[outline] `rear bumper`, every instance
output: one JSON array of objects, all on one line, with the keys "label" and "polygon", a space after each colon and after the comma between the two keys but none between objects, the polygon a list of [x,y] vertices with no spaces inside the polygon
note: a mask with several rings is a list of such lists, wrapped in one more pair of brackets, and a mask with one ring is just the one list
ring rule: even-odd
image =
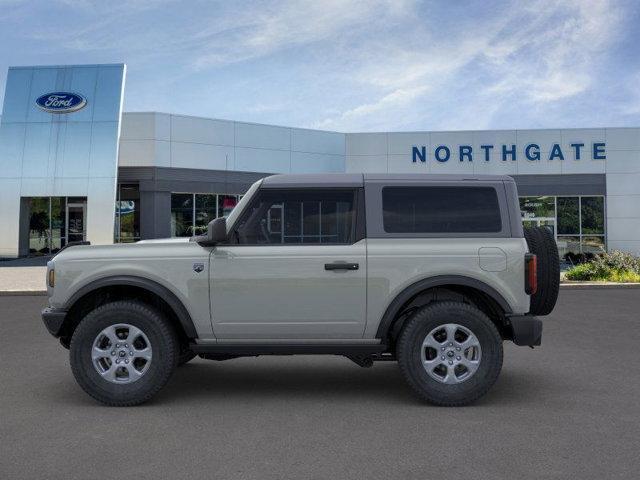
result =
[{"label": "rear bumper", "polygon": [[67,313],[68,312],[64,310],[54,309],[47,307],[42,312],[42,318],[45,325],[50,334],[57,338],[59,337],[64,324]]},{"label": "rear bumper", "polygon": [[513,337],[512,339],[515,344],[521,346],[537,346],[541,345],[541,342],[543,326],[542,321],[536,317],[531,315],[519,315],[508,317],[512,328]]}]

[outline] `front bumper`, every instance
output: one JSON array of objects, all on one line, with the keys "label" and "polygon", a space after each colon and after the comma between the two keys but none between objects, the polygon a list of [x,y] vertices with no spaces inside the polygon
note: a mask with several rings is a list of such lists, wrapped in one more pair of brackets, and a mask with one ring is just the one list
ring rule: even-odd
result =
[{"label": "front bumper", "polygon": [[66,319],[67,311],[63,310],[55,309],[48,307],[42,310],[42,318],[45,325],[50,334],[57,338],[59,337],[63,328],[65,319]]},{"label": "front bumper", "polygon": [[513,337],[512,339],[515,344],[521,346],[537,346],[541,345],[541,341],[543,326],[542,321],[536,317],[531,315],[519,315],[509,317],[509,321],[512,329]]}]

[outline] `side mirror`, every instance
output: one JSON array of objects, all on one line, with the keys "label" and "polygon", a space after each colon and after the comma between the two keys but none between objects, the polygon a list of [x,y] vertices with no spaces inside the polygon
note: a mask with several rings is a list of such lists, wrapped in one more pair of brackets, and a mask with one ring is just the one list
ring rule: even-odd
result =
[{"label": "side mirror", "polygon": [[215,244],[220,243],[225,241],[227,237],[226,218],[224,217],[213,219],[210,223],[209,221],[207,233],[208,240],[211,244]]}]

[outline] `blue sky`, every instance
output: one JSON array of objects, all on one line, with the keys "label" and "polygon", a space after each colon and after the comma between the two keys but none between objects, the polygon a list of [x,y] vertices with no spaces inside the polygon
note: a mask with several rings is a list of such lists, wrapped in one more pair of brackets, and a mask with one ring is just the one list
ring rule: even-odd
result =
[{"label": "blue sky", "polygon": [[342,131],[446,130],[621,126],[640,126],[640,2],[605,0],[456,1],[364,0],[178,2],[159,0],[108,1],[74,0],[53,2],[0,0],[0,99],[4,92],[6,70],[9,65],[27,65],[125,62],[128,66],[124,111],[157,111]]}]

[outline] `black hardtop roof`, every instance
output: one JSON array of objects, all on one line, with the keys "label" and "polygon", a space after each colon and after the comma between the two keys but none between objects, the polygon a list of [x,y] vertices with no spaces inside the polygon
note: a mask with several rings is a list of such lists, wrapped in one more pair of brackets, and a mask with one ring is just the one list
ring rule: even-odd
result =
[{"label": "black hardtop roof", "polygon": [[351,173],[324,173],[322,174],[280,174],[267,177],[263,180],[262,188],[271,188],[312,187],[359,187],[368,182],[377,183],[387,182],[392,183],[418,183],[422,181],[442,181],[446,182],[475,181],[514,181],[512,177],[505,175],[446,174],[373,174]]}]

